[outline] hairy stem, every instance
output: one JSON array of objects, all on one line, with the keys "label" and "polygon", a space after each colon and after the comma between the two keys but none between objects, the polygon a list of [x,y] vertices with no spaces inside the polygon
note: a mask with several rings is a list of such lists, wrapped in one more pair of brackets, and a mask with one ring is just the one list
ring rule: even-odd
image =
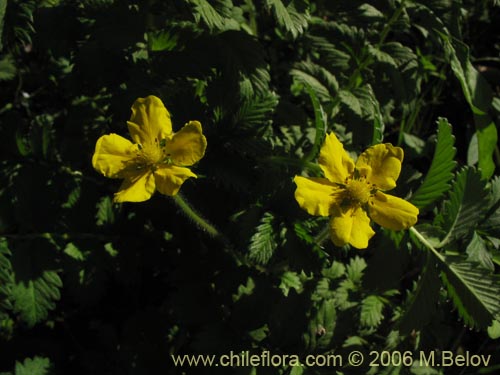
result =
[{"label": "hairy stem", "polygon": [[200,215],[179,193],[172,197],[174,201],[186,216],[194,222],[198,227],[198,228],[207,233],[212,237],[217,238],[221,238],[222,236],[218,230],[209,222]]}]

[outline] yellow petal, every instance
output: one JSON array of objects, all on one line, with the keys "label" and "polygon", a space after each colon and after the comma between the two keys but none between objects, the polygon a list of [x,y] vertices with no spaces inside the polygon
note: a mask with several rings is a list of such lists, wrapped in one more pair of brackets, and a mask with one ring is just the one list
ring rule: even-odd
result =
[{"label": "yellow petal", "polygon": [[113,178],[123,178],[125,169],[136,156],[137,148],[128,140],[116,134],[103,135],[97,140],[94,154],[92,160],[92,164],[95,169],[106,177]]},{"label": "yellow petal", "polygon": [[295,197],[301,208],[305,210],[311,215],[324,216],[328,216],[331,214],[333,206],[338,202],[341,189],[332,184],[330,181],[324,178],[307,178],[299,176],[295,176],[294,181],[297,186],[295,193]]},{"label": "yellow petal", "polygon": [[330,222],[330,232],[333,243],[337,246],[342,246],[348,243],[354,247],[360,249],[367,248],[369,240],[375,233],[370,225],[370,220],[365,211],[359,207],[345,209],[343,210],[337,209],[332,216]]},{"label": "yellow petal", "polygon": [[326,136],[325,140],[321,148],[318,162],[325,175],[331,182],[340,183],[345,183],[345,179],[350,176],[351,176],[354,170],[354,163],[353,161],[344,149],[342,143],[337,138],[334,133],[331,133]]},{"label": "yellow petal", "polygon": [[377,192],[370,201],[369,206],[369,213],[371,218],[378,224],[388,229],[397,230],[407,229],[414,225],[417,222],[419,211],[414,205],[403,199],[380,192]]},{"label": "yellow petal", "polygon": [[201,124],[197,121],[191,121],[183,127],[179,132],[175,133],[171,139],[166,143],[166,153],[168,157],[170,157],[174,164],[181,166],[188,166],[192,165],[201,159],[204,155],[207,144],[206,138],[202,133],[202,129]]},{"label": "yellow petal", "polygon": [[138,174],[130,174],[126,177],[121,186],[118,192],[115,194],[114,199],[115,202],[141,202],[147,200],[151,197],[155,190],[155,182],[153,174],[149,171]]},{"label": "yellow petal", "polygon": [[169,112],[167,110],[161,100],[155,96],[147,96],[149,97],[136,99],[132,107],[132,114],[129,122],[127,122],[130,134],[135,143],[143,144],[148,143],[154,144],[155,142],[159,142],[172,134],[172,126]]},{"label": "yellow petal", "polygon": [[396,181],[399,176],[401,169],[401,164],[404,156],[404,152],[400,147],[396,147],[388,143],[373,146],[364,151],[359,157],[356,164],[356,169],[359,171],[360,175],[366,177],[367,181],[375,185],[378,189],[385,190],[393,189],[396,185]]},{"label": "yellow petal", "polygon": [[187,168],[170,165],[166,165],[157,169],[154,173],[156,183],[156,187],[159,192],[166,195],[172,196],[176,194],[183,183],[187,179],[191,177],[197,177],[191,170]]}]

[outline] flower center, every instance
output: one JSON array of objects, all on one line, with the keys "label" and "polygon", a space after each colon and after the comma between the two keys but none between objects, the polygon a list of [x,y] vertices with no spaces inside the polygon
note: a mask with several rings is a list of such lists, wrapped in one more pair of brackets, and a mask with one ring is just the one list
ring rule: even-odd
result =
[{"label": "flower center", "polygon": [[363,180],[352,179],[348,181],[345,187],[346,191],[347,199],[349,199],[352,203],[361,205],[367,203],[370,197],[371,193],[370,185]]},{"label": "flower center", "polygon": [[155,170],[158,164],[162,163],[165,159],[165,147],[157,142],[153,143],[147,143],[138,145],[139,149],[137,153],[137,164],[140,169],[148,167]]}]

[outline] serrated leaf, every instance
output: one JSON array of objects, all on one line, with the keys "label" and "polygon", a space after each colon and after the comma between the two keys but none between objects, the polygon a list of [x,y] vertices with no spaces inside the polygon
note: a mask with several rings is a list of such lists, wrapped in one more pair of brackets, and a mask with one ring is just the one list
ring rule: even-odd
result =
[{"label": "serrated leaf", "polygon": [[[0,81],[7,81],[12,79],[16,76],[17,70],[16,65],[15,67],[14,61],[11,55],[5,55],[2,57],[0,57]],[[0,31],[1,33],[1,28]]]},{"label": "serrated leaf", "polygon": [[115,219],[115,214],[112,200],[109,196],[105,196],[99,201],[97,205],[96,220],[96,225],[101,226],[114,223]]},{"label": "serrated leaf", "polygon": [[441,37],[446,55],[450,61],[450,65],[456,77],[460,82],[464,96],[474,114],[474,119],[476,130],[478,145],[478,166],[482,172],[483,178],[488,179],[493,175],[495,168],[495,164],[493,158],[497,142],[497,131],[495,123],[487,113],[491,107],[493,94],[491,89],[485,78],[475,69],[470,60],[469,47],[462,42],[452,38],[442,33],[438,33]]},{"label": "serrated leaf", "polygon": [[314,91],[311,86],[307,85],[306,89],[312,102],[314,111],[315,119],[315,137],[313,146],[309,153],[305,156],[304,161],[308,162],[315,158],[319,152],[322,143],[325,137],[327,129],[327,117]]},{"label": "serrated leaf", "polygon": [[452,172],[456,164],[454,160],[456,152],[454,145],[454,138],[452,134],[451,126],[445,118],[439,118],[437,123],[438,127],[437,142],[431,165],[422,184],[410,199],[410,202],[420,209],[427,207],[443,195],[450,187],[449,183],[453,177]]},{"label": "serrated leaf", "polygon": [[279,287],[282,291],[285,297],[289,295],[290,289],[294,289],[299,293],[301,292],[303,287],[301,279],[299,275],[295,272],[289,271],[287,271],[282,274],[281,278],[281,282],[279,286]]},{"label": "serrated leaf", "polygon": [[9,258],[11,254],[8,245],[7,240],[3,238],[4,239],[0,239],[0,321],[2,316],[6,311],[12,309],[10,298],[11,291],[13,278],[12,277],[12,267]]},{"label": "serrated leaf", "polygon": [[370,295],[362,300],[361,304],[360,321],[361,326],[366,327],[377,327],[381,322],[384,316],[382,312],[384,305],[383,300],[378,296],[374,295]]},{"label": "serrated leaf", "polygon": [[460,83],[465,98],[473,112],[477,115],[484,115],[491,105],[492,95],[491,90],[485,80],[475,68],[470,61],[469,50],[468,46],[462,42],[452,38],[444,33],[439,33],[442,40],[445,52],[450,62],[451,69]]},{"label": "serrated leaf", "polygon": [[248,257],[253,260],[261,264],[266,264],[268,263],[277,247],[277,237],[274,226],[274,216],[271,212],[266,212],[261,219],[260,222],[250,240]]},{"label": "serrated leaf", "polygon": [[383,13],[372,5],[371,5],[367,3],[361,5],[357,8],[361,11],[361,15],[366,18],[370,19],[373,21],[379,20],[383,20],[385,18]]},{"label": "serrated leaf", "polygon": [[482,218],[482,214],[487,206],[487,197],[485,189],[485,183],[481,180],[481,176],[472,168],[465,168],[458,174],[450,194],[449,201],[445,202],[444,211],[437,221],[442,221],[441,226],[447,233],[446,237],[442,240],[438,247],[441,247],[452,241],[463,237],[474,230],[475,226]]},{"label": "serrated leaf", "polygon": [[169,30],[159,30],[157,31],[152,31],[148,33],[148,41],[149,49],[154,52],[163,51],[170,51],[174,49],[177,45],[178,41],[178,35]]},{"label": "serrated leaf", "polygon": [[474,116],[476,127],[477,142],[478,162],[478,168],[480,169],[483,179],[489,179],[495,171],[496,165],[494,159],[494,155],[497,145],[498,135],[496,125],[489,115],[479,116]]},{"label": "serrated leaf", "polygon": [[236,113],[234,119],[234,123],[242,127],[255,129],[264,127],[270,120],[272,114],[278,103],[278,97],[273,93],[268,93],[264,96],[259,96],[252,98],[246,98],[241,104],[238,111]]},{"label": "serrated leaf", "polygon": [[439,275],[433,258],[429,256],[414,290],[410,294],[404,307],[404,313],[399,322],[399,329],[402,334],[407,334],[414,330],[420,330],[430,321],[436,309],[439,296],[439,292],[441,284],[439,280]]},{"label": "serrated leaf", "polygon": [[338,89],[338,83],[335,77],[324,68],[312,63],[300,62],[302,63],[294,64],[295,68],[290,70],[290,74],[294,79],[294,81],[299,83],[302,85],[311,87],[321,102],[326,102],[331,101],[332,96]]},{"label": "serrated leaf", "polygon": [[467,261],[460,259],[455,260],[450,258],[446,260],[446,264],[443,268],[441,276],[455,307],[456,307],[459,315],[469,327],[484,329],[491,325],[493,320],[500,318],[500,282],[498,277],[478,267],[476,263]]},{"label": "serrated leaf", "polygon": [[11,295],[14,313],[18,314],[20,319],[30,328],[47,318],[49,311],[55,308],[55,302],[60,299],[60,289],[62,286],[62,282],[58,274],[53,268],[56,264],[51,263],[51,252],[54,248],[49,248],[50,244],[42,241],[35,242],[16,244],[11,260],[14,273],[14,278]]},{"label": "serrated leaf", "polygon": [[286,0],[286,6],[282,0],[266,0],[266,6],[272,10],[277,23],[287,31],[295,38],[304,32],[308,25],[309,14],[308,11],[308,3],[303,0]]},{"label": "serrated leaf", "polygon": [[345,69],[349,68],[350,55],[336,48],[336,46],[332,44],[330,40],[324,37],[306,34],[305,37],[315,50],[316,49],[321,55],[321,61],[324,66],[332,67],[338,69]]},{"label": "serrated leaf", "polygon": [[337,261],[333,261],[330,267],[322,270],[322,274],[323,276],[332,280],[340,277],[344,275],[346,270],[346,269],[343,263]]},{"label": "serrated leaf", "polygon": [[15,369],[15,375],[45,375],[49,374],[50,366],[50,359],[36,356],[32,359],[30,358],[26,358],[23,363],[16,362]]},{"label": "serrated leaf", "polygon": [[60,294],[59,290],[62,286],[62,282],[56,271],[45,271],[40,275],[32,280],[17,282],[12,289],[12,296],[14,303],[13,309],[15,313],[19,314],[20,318],[25,322],[28,327],[32,327],[38,323],[46,319],[49,311],[55,309],[55,301],[60,300]]},{"label": "serrated leaf", "polygon": [[369,55],[373,57],[378,63],[381,63],[386,64],[395,68],[397,67],[397,64],[393,57],[389,54],[379,49],[372,45],[368,45],[368,51]]},{"label": "serrated leaf", "polygon": [[371,85],[368,84],[353,90],[353,93],[356,97],[360,103],[363,116],[368,120],[373,120],[373,133],[371,141],[371,145],[383,142],[384,131],[385,127],[380,107],[380,104],[377,99]]},{"label": "serrated leaf", "polygon": [[484,268],[490,271],[494,271],[494,266],[491,253],[488,250],[485,242],[477,232],[474,232],[473,237],[466,249],[466,252],[468,256],[467,260],[472,262],[476,262]]},{"label": "serrated leaf", "polygon": [[367,266],[366,261],[362,258],[355,256],[356,257],[352,258],[346,268],[347,274],[348,279],[353,283],[357,283],[361,281],[363,274],[364,271]]},{"label": "serrated leaf", "polygon": [[363,116],[363,111],[362,106],[359,99],[351,92],[346,90],[341,90],[339,93],[339,97],[342,103],[349,109],[358,116],[361,117]]},{"label": "serrated leaf", "polygon": [[0,0],[0,51],[2,51],[3,47],[2,41],[3,39],[2,37],[4,25],[5,12],[6,13],[7,0]]},{"label": "serrated leaf", "polygon": [[193,7],[195,19],[198,23],[200,20],[204,22],[210,30],[222,30],[224,26],[224,19],[210,3],[206,0],[189,0]]}]

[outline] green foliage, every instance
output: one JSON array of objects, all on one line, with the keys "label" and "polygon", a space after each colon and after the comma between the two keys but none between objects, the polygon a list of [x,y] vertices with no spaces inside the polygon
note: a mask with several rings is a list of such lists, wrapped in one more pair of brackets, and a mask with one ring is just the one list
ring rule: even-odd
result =
[{"label": "green foliage", "polygon": [[54,309],[56,305],[55,302],[60,299],[60,293],[59,289],[62,285],[62,281],[56,271],[43,269],[43,264],[38,263],[35,257],[30,254],[28,249],[24,248],[18,248],[13,256],[14,270],[15,280],[12,288],[11,297],[13,301],[13,310],[22,320],[28,327],[32,327],[38,323],[47,319],[49,311]]},{"label": "green foliage", "polygon": [[305,0],[287,0],[284,2],[281,0],[266,0],[265,3],[268,8],[272,10],[274,16],[279,26],[283,28],[295,38],[304,32],[308,25],[308,2]]},{"label": "green foliage", "polygon": [[22,363],[16,362],[15,371],[15,375],[48,375],[51,373],[50,368],[50,362],[48,358],[35,357],[32,359],[27,357]]},{"label": "green foliage", "polygon": [[[453,1],[242,0],[134,1],[0,0],[0,353],[0,374],[85,374],[214,373],[209,367],[173,367],[170,354],[224,354],[240,352],[309,355],[341,354],[345,360],[350,351],[427,353],[447,350],[493,355],[489,371],[498,369],[500,232],[500,187],[497,127],[500,119],[498,11],[493,2]],[[408,200],[421,210],[416,227],[394,232],[371,222],[375,234],[364,251],[332,244],[329,218],[309,215],[294,200],[294,176],[325,177],[316,160],[326,134],[335,133],[353,159],[369,146],[385,142],[404,148],[404,159],[396,188],[386,193]],[[200,121],[208,143],[205,156],[191,168],[198,178],[186,180],[176,198],[157,193],[146,202],[118,204],[112,200],[122,181],[105,178],[94,170],[91,162],[98,137],[112,133],[131,139],[126,125],[134,99],[149,95],[159,96],[169,110],[175,132],[191,119]],[[234,366],[218,371],[230,374],[406,374],[454,374],[455,368],[406,366],[344,366],[334,367]]]},{"label": "green foliage", "polygon": [[253,260],[259,263],[264,264],[268,263],[275,251],[278,245],[278,239],[274,228],[275,224],[275,218],[272,213],[267,212],[261,217],[260,224],[256,227],[256,231],[250,239],[249,250],[248,257]]},{"label": "green foliage", "polygon": [[12,267],[9,258],[11,254],[8,248],[7,241],[3,240],[0,240],[0,321],[6,319],[8,310],[12,308],[11,304],[10,299],[12,284]]},{"label": "green foliage", "polygon": [[438,246],[443,246],[453,241],[468,235],[475,227],[481,219],[484,212],[486,200],[486,192],[484,182],[482,182],[479,174],[472,168],[464,168],[457,176],[450,194],[449,200],[445,204],[442,215],[437,217],[437,222],[441,222],[441,226],[447,233],[445,237]]},{"label": "green foliage", "polygon": [[454,160],[456,150],[454,147],[454,138],[451,131],[451,126],[446,119],[440,118],[437,123],[438,127],[438,133],[436,146],[430,168],[422,184],[412,196],[411,201],[415,206],[421,209],[430,205],[443,195],[450,187],[449,183],[453,176],[452,172],[456,164]]},{"label": "green foliage", "polygon": [[419,280],[414,283],[413,290],[409,291],[407,300],[404,306],[404,313],[399,322],[399,329],[402,333],[407,334],[413,330],[420,330],[431,321],[433,315],[436,311],[439,298],[440,285],[439,280],[439,275],[433,258],[428,255],[426,264],[421,273]]},{"label": "green foliage", "polygon": [[492,324],[492,320],[500,318],[500,302],[497,297],[500,292],[500,286],[498,281],[498,277],[492,275],[478,268],[475,263],[461,260],[463,259],[454,259],[447,261],[446,267],[441,275],[458,313],[467,325],[471,327],[486,328]]}]

